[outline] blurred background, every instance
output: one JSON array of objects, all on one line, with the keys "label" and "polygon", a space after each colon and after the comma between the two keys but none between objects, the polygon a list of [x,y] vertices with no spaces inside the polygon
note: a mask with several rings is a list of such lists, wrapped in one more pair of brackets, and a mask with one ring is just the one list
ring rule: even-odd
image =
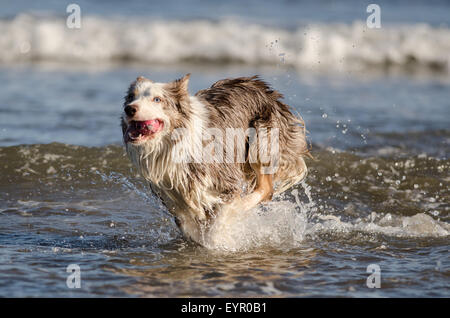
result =
[{"label": "blurred background", "polygon": [[[448,128],[449,94],[448,86],[450,55],[449,3],[445,1],[378,1],[381,11],[381,28],[368,28],[366,24],[368,1],[362,1],[204,1],[200,0],[151,2],[147,1],[77,1],[81,11],[81,28],[69,28],[65,23],[72,11],[66,12],[69,2],[49,1],[1,1],[0,26],[0,79],[3,84],[0,90],[0,145],[58,142],[82,145],[102,145],[120,142],[120,132],[115,125],[127,85],[139,74],[157,81],[169,81],[188,72],[192,73],[191,94],[221,78],[259,74],[286,96],[286,100],[305,117],[312,142],[326,146],[359,148],[382,139],[389,145],[392,138],[401,139],[408,133],[426,131],[425,136],[414,134],[414,139],[421,138],[412,148],[426,147],[423,139],[435,140],[428,150],[436,153],[436,142],[444,142],[449,136],[440,130]],[[391,133],[367,141],[366,134]],[[410,136],[401,143],[410,143]]]},{"label": "blurred background", "polygon": [[[450,2],[444,0],[376,1],[381,10],[381,28],[367,27],[368,5],[373,1],[291,1],[208,1],[204,0],[126,1],[51,1],[0,0],[0,296],[267,296],[449,297],[449,293],[450,175]],[[296,187],[305,206],[292,207],[294,200],[289,196],[261,210],[238,230],[233,254],[219,254],[185,242],[167,211],[151,195],[147,185],[137,175],[124,155],[119,118],[127,85],[141,74],[157,82],[171,81],[191,72],[190,94],[224,78],[258,74],[280,92],[290,106],[304,118],[315,160],[308,160],[309,174],[306,183]],[[70,289],[65,285],[67,264],[79,264],[82,270],[82,289]],[[382,266],[382,289],[368,289],[366,267],[372,263]],[[74,2],[81,10],[80,28],[69,28],[67,6]]]}]

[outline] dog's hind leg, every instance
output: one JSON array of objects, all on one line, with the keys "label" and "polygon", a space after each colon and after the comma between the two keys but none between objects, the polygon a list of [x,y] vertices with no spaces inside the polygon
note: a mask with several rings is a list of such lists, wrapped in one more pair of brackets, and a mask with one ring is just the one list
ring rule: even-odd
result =
[{"label": "dog's hind leg", "polygon": [[252,193],[246,195],[242,197],[237,198],[228,206],[233,210],[237,212],[242,211],[246,211],[251,209],[256,206],[261,202],[265,201],[269,201],[272,199],[273,191],[273,174],[263,174],[261,170],[261,166],[258,164],[252,165],[251,166],[255,172],[257,179],[256,186]]},{"label": "dog's hind leg", "polygon": [[212,224],[209,232],[210,236],[208,236],[209,243],[217,246],[217,244],[223,244],[229,240],[234,243],[235,239],[232,233],[236,233],[236,228],[239,228],[239,224],[250,217],[254,215],[252,211],[260,202],[271,200],[273,191],[273,175],[269,174],[262,174],[258,166],[257,170],[252,166],[257,177],[255,187],[252,192],[243,196],[244,197],[238,196],[231,201],[230,203],[223,205],[221,210],[217,217]]},{"label": "dog's hind leg", "polygon": [[261,196],[261,201],[269,201],[272,199],[273,193],[273,175],[271,174],[263,174],[261,170],[261,166],[259,165],[251,165],[252,169],[255,171],[257,179],[256,187],[254,191],[255,192],[259,193]]}]

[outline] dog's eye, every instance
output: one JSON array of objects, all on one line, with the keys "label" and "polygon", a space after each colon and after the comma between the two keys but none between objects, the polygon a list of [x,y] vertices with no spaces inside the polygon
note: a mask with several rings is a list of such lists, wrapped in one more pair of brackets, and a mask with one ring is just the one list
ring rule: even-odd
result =
[{"label": "dog's eye", "polygon": [[162,101],[161,100],[160,97],[155,97],[154,96],[153,101],[158,103]]}]

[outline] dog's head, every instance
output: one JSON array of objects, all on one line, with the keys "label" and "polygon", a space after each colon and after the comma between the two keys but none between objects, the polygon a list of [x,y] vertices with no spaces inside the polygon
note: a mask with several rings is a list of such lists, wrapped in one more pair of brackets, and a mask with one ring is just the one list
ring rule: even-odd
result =
[{"label": "dog's head", "polygon": [[124,142],[128,145],[142,145],[148,143],[159,143],[165,136],[169,136],[173,130],[182,126],[183,122],[189,115],[189,104],[188,83],[190,75],[189,73],[182,78],[168,83],[156,83],[146,78],[139,76],[130,86],[124,101],[122,120],[122,127]]}]

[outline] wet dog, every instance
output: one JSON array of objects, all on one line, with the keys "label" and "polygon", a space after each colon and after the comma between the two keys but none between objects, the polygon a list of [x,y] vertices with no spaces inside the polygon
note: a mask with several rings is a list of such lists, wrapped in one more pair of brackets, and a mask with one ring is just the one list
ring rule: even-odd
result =
[{"label": "wet dog", "polygon": [[188,92],[189,74],[170,83],[158,83],[140,76],[131,84],[125,97],[121,123],[126,150],[131,160],[145,179],[149,181],[152,189],[175,217],[176,222],[185,236],[201,244],[217,217],[224,214],[235,214],[251,209],[263,201],[271,200],[273,195],[280,193],[306,178],[307,168],[303,158],[309,154],[303,120],[293,115],[287,105],[281,101],[282,95],[256,76],[221,80],[191,96]]}]

